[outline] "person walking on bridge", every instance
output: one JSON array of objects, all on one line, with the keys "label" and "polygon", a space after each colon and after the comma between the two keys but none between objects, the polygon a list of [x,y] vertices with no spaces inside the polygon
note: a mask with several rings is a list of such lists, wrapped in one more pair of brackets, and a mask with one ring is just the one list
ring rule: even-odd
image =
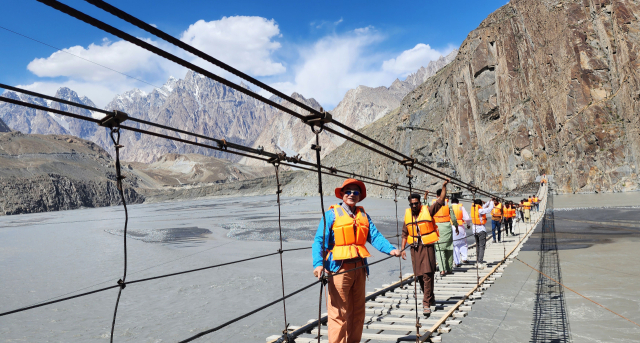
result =
[{"label": "person walking on bridge", "polygon": [[531,217],[530,215],[531,203],[529,200],[525,199],[523,199],[521,204],[523,211],[524,215],[524,219],[525,221],[530,222]]},{"label": "person walking on bridge", "polygon": [[535,206],[536,210],[536,212],[539,212],[539,197],[538,199],[537,195],[533,195],[532,197],[533,205]]},{"label": "person walking on bridge", "polygon": [[479,270],[485,268],[483,261],[486,245],[486,230],[485,226],[486,222],[486,215],[492,212],[494,201],[489,201],[483,205],[482,199],[475,199],[474,204],[471,210],[472,230],[474,234],[476,245],[476,266]]},{"label": "person walking on bridge", "polygon": [[328,297],[327,301],[328,323],[328,337],[330,343],[353,343],[360,342],[362,334],[365,315],[365,280],[369,272],[366,259],[370,254],[364,244],[368,242],[380,252],[394,256],[400,256],[400,252],[379,232],[364,208],[355,205],[366,198],[366,188],[364,182],[354,179],[346,179],[342,186],[335,189],[336,198],[342,199],[342,203],[332,206],[325,212],[326,226],[321,218],[312,248],[314,275],[320,279],[324,268],[328,275]]},{"label": "person walking on bridge", "polygon": [[460,204],[458,199],[455,197],[451,199],[451,207],[457,221],[458,225],[454,230],[453,241],[453,246],[454,268],[464,263],[467,263],[467,246],[465,224],[468,229],[471,219],[469,215],[462,204]]},{"label": "person walking on bridge", "polygon": [[[453,227],[457,228],[458,224],[456,217],[448,203],[445,199],[445,205],[441,207],[433,217],[435,223],[436,223],[440,237],[438,242],[436,244],[436,256],[440,270],[440,275],[442,276],[452,273],[453,267]],[[446,188],[436,190],[436,194],[438,198],[442,196],[442,192],[446,191]],[[432,205],[437,201],[434,198]]]},{"label": "person walking on bridge", "polygon": [[519,204],[515,204],[517,210],[518,220],[524,222],[524,218],[523,205],[524,201],[522,199]]},{"label": "person walking on bridge", "polygon": [[506,238],[510,231],[512,236],[516,236],[515,235],[513,231],[513,221],[516,215],[516,212],[515,205],[512,201],[508,201],[506,204],[504,211],[505,238]]},{"label": "person walking on bridge", "polygon": [[501,225],[504,217],[504,213],[503,204],[499,202],[497,198],[493,198],[493,208],[491,212],[492,222],[492,233],[493,243],[496,243],[496,230],[497,232],[497,241],[501,243]]},{"label": "person walking on bridge", "polygon": [[[414,274],[417,278],[423,291],[423,315],[428,318],[431,313],[431,306],[435,306],[434,287],[434,275],[436,268],[436,253],[434,245],[439,239],[439,234],[433,218],[445,204],[446,186],[449,180],[443,183],[441,194],[431,206],[422,205],[420,201],[420,195],[415,193],[408,196],[410,208],[406,209],[405,214],[402,232],[402,258],[406,260],[406,252],[404,249],[408,243],[411,247],[411,258]],[[428,196],[428,190],[424,197]]]}]

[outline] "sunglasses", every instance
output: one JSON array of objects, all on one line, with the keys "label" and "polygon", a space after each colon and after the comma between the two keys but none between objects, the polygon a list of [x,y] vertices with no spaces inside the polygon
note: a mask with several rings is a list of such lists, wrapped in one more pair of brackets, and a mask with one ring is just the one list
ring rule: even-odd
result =
[{"label": "sunglasses", "polygon": [[410,203],[409,205],[412,207],[417,207],[421,204],[418,202],[416,203]]},{"label": "sunglasses", "polygon": [[345,193],[343,194],[348,195],[352,195],[356,196],[360,195],[360,191],[352,190],[348,190],[343,192]]}]

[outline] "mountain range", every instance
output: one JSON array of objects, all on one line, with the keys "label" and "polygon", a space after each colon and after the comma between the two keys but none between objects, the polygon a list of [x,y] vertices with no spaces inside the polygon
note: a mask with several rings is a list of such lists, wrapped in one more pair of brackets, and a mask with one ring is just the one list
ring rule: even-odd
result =
[{"label": "mountain range", "polygon": [[[313,158],[310,149],[314,136],[304,123],[253,98],[194,72],[189,71],[183,79],[170,78],[161,88],[157,88],[149,93],[136,89],[118,95],[103,109],[123,111],[136,118],[187,130],[203,135],[258,148],[262,146],[267,151],[284,152],[290,155],[300,154],[305,159]],[[397,80],[390,86],[373,88],[362,86],[347,92],[345,97],[332,112],[335,118],[358,128],[371,123],[399,105],[402,98],[422,80],[433,74],[453,59],[458,51],[454,51],[447,56],[431,62],[427,66],[408,76],[406,81]],[[6,103],[0,103],[0,117],[11,129],[25,133],[48,134],[68,134],[92,141],[111,152],[113,145],[106,129],[84,121]],[[124,130],[120,142],[125,146],[121,153],[121,158],[126,161],[150,163],[168,153],[188,154],[193,153],[239,161],[239,156],[151,136],[145,136]],[[2,96],[90,117],[103,118],[103,114],[9,91]],[[79,97],[76,92],[68,88],[60,88],[54,97],[95,107],[94,103],[86,97]],[[129,121],[127,125],[185,139],[211,144],[211,141],[172,132]],[[322,135],[323,157],[344,142],[342,138],[328,135]],[[308,99],[297,93],[293,93],[292,97],[317,109],[322,107],[312,98]],[[272,100],[280,102],[286,107],[299,111],[297,107],[274,96]],[[263,165],[263,162],[244,160],[240,162],[252,165]],[[242,88],[250,89],[245,84],[241,83]]]}]

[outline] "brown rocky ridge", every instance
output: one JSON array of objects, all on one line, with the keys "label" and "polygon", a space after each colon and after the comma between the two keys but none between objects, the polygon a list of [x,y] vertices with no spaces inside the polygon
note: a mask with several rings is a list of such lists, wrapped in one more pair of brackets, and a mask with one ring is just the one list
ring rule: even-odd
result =
[{"label": "brown rocky ridge", "polygon": [[[362,130],[365,134],[434,167],[438,167],[482,188],[502,192],[533,182],[537,174],[554,174],[558,192],[593,192],[637,190],[640,152],[640,119],[637,115],[640,103],[640,78],[638,74],[640,47],[640,5],[635,1],[585,0],[560,1],[546,0],[513,0],[490,15],[464,41],[455,60],[406,96],[400,107]],[[324,163],[403,183],[407,181],[403,168],[381,156],[347,142],[325,158]],[[306,174],[293,182],[292,193],[313,192],[315,176]],[[419,177],[414,184],[421,186],[435,185],[439,180],[415,172]],[[391,191],[373,187],[370,194],[390,196]],[[328,180],[327,190],[338,180]]]},{"label": "brown rocky ridge", "polygon": [[[0,215],[42,212],[74,209],[82,207],[94,207],[111,206],[121,204],[121,199],[115,182],[116,178],[113,159],[106,151],[94,143],[68,135],[51,135],[25,134],[15,131],[0,134]],[[136,191],[138,179],[125,168],[123,171],[125,200],[131,204],[144,202],[144,197]]]}]

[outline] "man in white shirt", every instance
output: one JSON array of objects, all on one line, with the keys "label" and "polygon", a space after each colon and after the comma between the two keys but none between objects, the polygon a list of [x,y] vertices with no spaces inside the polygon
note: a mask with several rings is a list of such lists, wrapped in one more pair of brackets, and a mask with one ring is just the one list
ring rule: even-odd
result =
[{"label": "man in white shirt", "polygon": [[486,246],[486,229],[484,224],[486,223],[486,215],[491,213],[494,205],[492,201],[489,201],[483,205],[482,200],[476,198],[471,213],[472,227],[472,231],[475,237],[477,253],[477,268],[481,269],[485,268],[483,259]]},{"label": "man in white shirt", "polygon": [[457,198],[452,198],[451,201],[452,205],[451,206],[459,225],[454,229],[453,236],[454,260],[454,266],[456,267],[467,262],[467,246],[465,225],[468,229],[471,219],[469,215]]}]

